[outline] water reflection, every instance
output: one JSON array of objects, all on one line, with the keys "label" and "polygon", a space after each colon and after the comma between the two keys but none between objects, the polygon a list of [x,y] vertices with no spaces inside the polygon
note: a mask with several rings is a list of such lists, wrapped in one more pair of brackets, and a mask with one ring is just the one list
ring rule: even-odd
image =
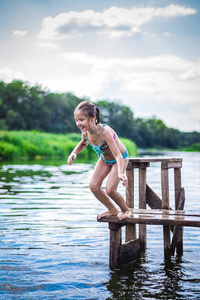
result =
[{"label": "water reflection", "polygon": [[184,279],[187,275],[183,266],[185,262],[180,257],[176,257],[169,262],[156,267],[154,266],[153,271],[149,265],[148,257],[144,256],[141,260],[129,264],[119,269],[115,268],[110,274],[110,279],[107,284],[107,288],[111,294],[106,300],[117,299],[182,299],[190,299],[189,295],[185,298],[184,297],[184,292],[183,283]]}]

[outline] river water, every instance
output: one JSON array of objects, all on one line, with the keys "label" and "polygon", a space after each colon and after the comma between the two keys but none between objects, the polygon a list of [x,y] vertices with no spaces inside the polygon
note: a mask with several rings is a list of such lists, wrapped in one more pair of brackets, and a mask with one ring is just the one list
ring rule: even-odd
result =
[{"label": "river water", "polygon": [[[148,225],[147,230],[147,250],[141,259],[118,269],[109,269],[109,232],[107,223],[97,223],[96,215],[104,210],[103,206],[96,200],[89,190],[88,184],[94,165],[77,163],[70,167],[65,162],[57,161],[46,161],[20,162],[1,164],[0,169],[0,299],[91,299],[196,299],[200,299],[200,228],[188,227],[184,229],[184,253],[182,257],[173,257],[170,263],[165,263],[163,255],[163,247],[162,226]],[[186,194],[186,200],[185,209],[200,210],[200,160],[199,153],[165,152],[162,157],[183,157],[182,181]],[[160,197],[160,163],[152,163],[147,172],[147,182]],[[173,178],[173,173],[170,169],[170,205],[174,207]],[[137,185],[137,170],[135,174],[136,179],[135,196],[137,205],[138,190]],[[118,189],[125,196],[125,188],[121,184]]]}]

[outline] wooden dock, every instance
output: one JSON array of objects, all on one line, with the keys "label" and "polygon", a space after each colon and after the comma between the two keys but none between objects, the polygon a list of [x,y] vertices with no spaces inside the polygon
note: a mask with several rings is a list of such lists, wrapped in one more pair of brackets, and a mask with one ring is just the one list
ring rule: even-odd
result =
[{"label": "wooden dock", "polygon": [[[111,267],[116,266],[120,266],[140,257],[142,251],[145,251],[146,247],[146,225],[163,225],[164,256],[168,261],[175,252],[179,255],[183,254],[183,226],[200,227],[200,211],[184,211],[185,195],[184,187],[181,187],[181,176],[182,158],[130,158],[126,172],[128,179],[128,184],[126,188],[126,201],[132,212],[131,216],[122,221],[119,220],[117,216],[103,217],[97,222],[106,222],[109,224],[110,234],[110,247],[109,264]],[[146,182],[146,177],[147,169],[152,162],[160,163],[161,167],[161,185],[162,199],[159,198]],[[169,196],[169,175],[168,171],[170,168],[174,169],[174,178],[175,210],[170,209]],[[138,197],[139,208],[134,208],[134,170],[139,169],[139,193]],[[122,236],[121,229],[124,225],[126,227],[125,238],[125,243],[122,245]],[[139,224],[139,237],[136,236],[136,224]],[[147,210],[147,204],[149,207]]]}]

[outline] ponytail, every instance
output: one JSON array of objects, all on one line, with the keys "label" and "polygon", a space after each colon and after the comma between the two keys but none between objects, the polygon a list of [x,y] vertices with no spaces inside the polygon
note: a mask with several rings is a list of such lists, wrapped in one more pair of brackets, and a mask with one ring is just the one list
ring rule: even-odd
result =
[{"label": "ponytail", "polygon": [[100,124],[100,112],[99,108],[95,106],[96,114],[96,126],[99,122]]}]

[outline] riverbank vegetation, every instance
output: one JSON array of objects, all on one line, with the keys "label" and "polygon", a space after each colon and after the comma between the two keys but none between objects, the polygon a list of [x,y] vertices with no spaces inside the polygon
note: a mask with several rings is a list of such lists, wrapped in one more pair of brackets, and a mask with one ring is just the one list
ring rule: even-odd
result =
[{"label": "riverbank vegetation", "polygon": [[[87,99],[79,98],[71,93],[53,93],[38,86],[30,86],[28,83],[20,81],[14,81],[7,83],[0,81],[0,130],[9,131],[15,131],[16,139],[14,143],[9,143],[5,141],[1,145],[1,149],[7,149],[6,154],[13,151],[17,154],[19,150],[19,142],[17,142],[17,131],[27,132],[38,131],[48,133],[49,147],[43,147],[44,142],[47,143],[45,137],[43,143],[41,139],[40,151],[35,149],[36,145],[28,140],[23,141],[24,150],[24,154],[28,153],[32,155],[39,151],[41,155],[52,152],[60,155],[66,148],[65,143],[62,140],[67,138],[68,134],[80,133],[74,121],[73,112],[79,102]],[[153,116],[149,119],[135,118],[133,111],[127,106],[122,105],[120,102],[114,102],[106,100],[95,101],[95,105],[99,107],[101,111],[101,123],[107,123],[116,130],[119,136],[131,140],[136,144],[138,148],[148,149],[148,148],[176,150],[185,149],[190,149],[195,151],[199,151],[200,133],[196,131],[192,132],[182,132],[176,129],[167,127],[163,121]],[[50,136],[53,134],[61,134],[59,142],[54,137]],[[58,149],[57,144],[65,144]],[[74,143],[68,139],[68,144]],[[49,145],[52,140],[52,146]],[[2,153],[6,150],[1,150]]]},{"label": "riverbank vegetation", "polygon": [[[35,131],[0,131],[0,160],[9,160],[21,158],[33,159],[34,158],[44,158],[53,157],[66,158],[71,152],[80,140],[81,136],[82,135],[74,133],[68,134],[58,134],[46,133]],[[90,161],[93,161],[97,159],[97,155],[89,144],[78,156],[81,159],[86,159]],[[135,144],[131,141],[127,139],[122,138],[122,140],[126,146],[129,152],[130,156],[135,156],[137,153],[137,148]]]}]

